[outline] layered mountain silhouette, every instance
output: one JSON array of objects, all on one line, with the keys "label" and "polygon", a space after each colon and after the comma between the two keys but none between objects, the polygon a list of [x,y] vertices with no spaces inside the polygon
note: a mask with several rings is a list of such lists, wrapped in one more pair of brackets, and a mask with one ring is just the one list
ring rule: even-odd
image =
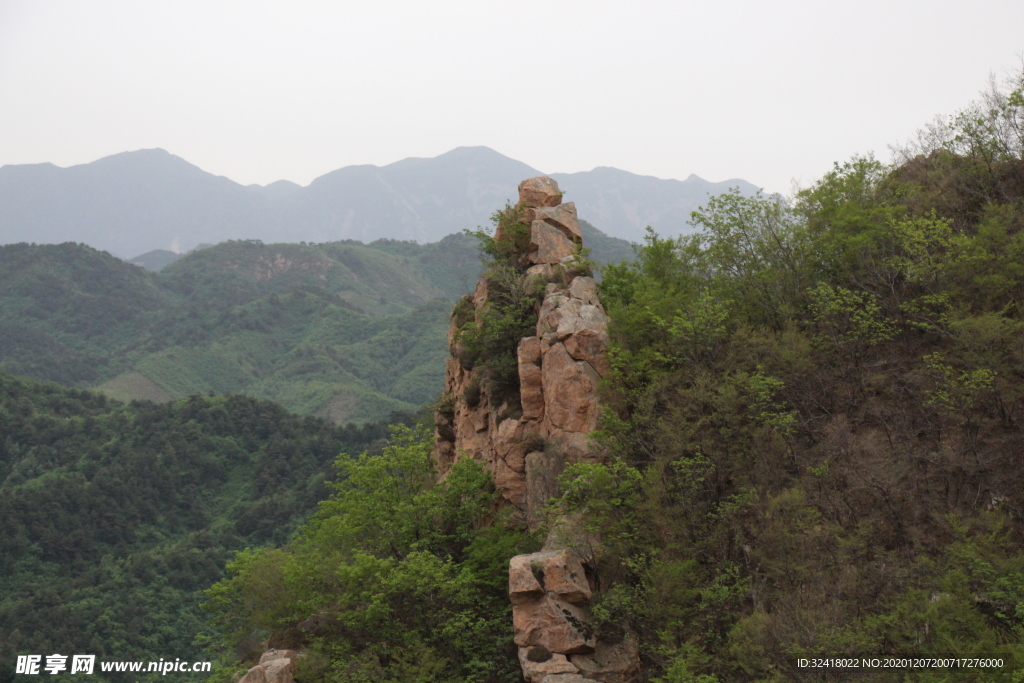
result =
[{"label": "layered mountain silhouette", "polygon": [[[248,186],[209,173],[161,149],[126,152],[65,169],[48,163],[0,166],[0,243],[34,242],[41,243],[82,242],[125,258],[158,249],[188,250],[201,243],[216,243],[231,239],[258,239],[267,242],[323,242],[350,239],[368,242],[384,238],[434,243],[449,234],[487,224],[492,213],[513,197],[518,181],[542,172],[485,147],[461,147],[434,158],[410,158],[381,167],[370,165],[349,166],[323,175],[305,187],[287,181]],[[684,181],[659,179],[603,166],[587,173],[552,174],[585,219],[611,236],[639,242],[648,224],[666,236],[687,232],[689,213],[713,195],[737,186],[746,194],[757,189],[741,179],[712,183],[692,175]]]}]

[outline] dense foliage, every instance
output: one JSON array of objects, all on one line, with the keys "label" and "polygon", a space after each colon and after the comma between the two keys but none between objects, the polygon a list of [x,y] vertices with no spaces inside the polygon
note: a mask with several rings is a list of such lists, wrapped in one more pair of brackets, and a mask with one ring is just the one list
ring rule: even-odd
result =
[{"label": "dense foliage", "polygon": [[[431,456],[433,441],[431,433],[398,429],[381,456],[338,461],[340,479],[335,493],[300,530],[286,550],[270,549],[239,554],[228,567],[232,575],[209,590],[207,607],[227,636],[228,656],[256,656],[268,635],[272,644],[305,647],[309,652],[300,664],[298,679],[344,682],[381,681],[520,681],[512,640],[511,607],[507,598],[507,562],[513,554],[535,550],[535,541],[524,533],[508,529],[494,514],[496,499],[489,475],[474,460],[460,460],[440,483]],[[219,676],[226,680],[232,671],[224,669]]]},{"label": "dense foliage", "polygon": [[0,373],[0,608],[0,681],[10,681],[15,654],[95,654],[101,659],[156,661],[161,657],[206,659],[205,646],[195,636],[205,630],[200,591],[221,578],[225,562],[238,549],[282,543],[329,492],[325,479],[338,454],[376,449],[388,430],[381,424],[341,428],[316,418],[293,416],[274,404],[240,396],[194,397],[167,404],[135,403],[127,407],[94,393],[17,379]]},{"label": "dense foliage", "polygon": [[[612,321],[611,372],[604,386],[606,411],[598,437],[609,461],[571,465],[561,478],[562,493],[550,514],[577,513],[600,536],[592,617],[599,632],[624,630],[638,636],[645,676],[654,683],[826,680],[794,666],[796,657],[817,655],[994,655],[1007,662],[1001,671],[864,672],[862,678],[887,681],[1020,680],[1024,664],[1024,345],[1024,80],[928,131],[897,167],[864,156],[841,165],[787,203],[776,197],[722,195],[692,215],[698,234],[663,240],[652,231],[632,262],[606,267],[600,292]],[[428,441],[400,434],[383,459],[344,464],[345,482],[287,550],[243,554],[232,564],[232,576],[210,591],[210,606],[236,649],[263,637],[304,644],[312,653],[299,674],[300,681],[511,681],[507,604],[501,595],[508,559],[523,543],[486,514],[485,477],[469,463],[434,487]],[[479,233],[488,262],[487,307],[475,311],[467,298],[455,308],[457,357],[495,383],[537,304],[513,248],[524,229],[507,211],[501,224],[507,243]]]},{"label": "dense foliage", "polygon": [[[609,465],[577,465],[564,474],[563,510],[584,510],[604,542],[598,570],[605,590],[594,609],[597,620],[624,625],[639,634],[648,675],[667,682],[820,680],[794,668],[794,657],[816,654],[995,654],[1009,666],[983,680],[1007,680],[1024,665],[1024,436],[1021,413],[1024,402],[1024,125],[1021,82],[986,106],[952,118],[945,134],[896,170],[864,157],[839,166],[788,204],[775,198],[723,195],[693,215],[701,233],[672,241],[650,234],[635,263],[606,268],[601,295],[614,323],[603,442],[613,456]],[[872,680],[951,680],[948,673],[875,673]],[[982,680],[964,672],[955,680]]]}]

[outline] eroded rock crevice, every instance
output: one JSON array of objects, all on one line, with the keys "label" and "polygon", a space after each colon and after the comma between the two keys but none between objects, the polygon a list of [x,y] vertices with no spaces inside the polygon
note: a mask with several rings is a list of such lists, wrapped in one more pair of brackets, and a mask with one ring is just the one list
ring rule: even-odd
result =
[{"label": "eroded rock crevice", "polygon": [[[471,300],[468,296],[453,311],[449,339],[454,356],[447,361],[444,399],[436,415],[436,459],[442,477],[458,459],[473,458],[487,468],[506,505],[511,508],[513,522],[534,530],[541,524],[544,506],[558,494],[558,477],[569,463],[601,461],[604,456],[589,439],[599,420],[598,382],[607,373],[608,317],[601,305],[595,280],[582,272],[578,254],[583,241],[574,203],[562,203],[562,194],[553,179],[543,176],[523,181],[519,187],[519,202],[513,209],[530,230],[512,256],[520,278],[515,286],[541,294],[534,334],[520,338],[517,349],[518,392],[497,392],[480,368],[467,361],[459,344],[460,331],[471,323],[479,326],[489,304],[488,272],[481,276]],[[556,523],[541,552],[514,557],[510,562],[509,590],[520,663],[528,683],[575,683],[583,681],[631,683],[640,679],[636,642],[630,637],[601,640],[589,624],[587,606],[595,591],[585,566],[592,561],[596,539],[566,531],[576,525]],[[500,226],[495,241],[515,239]]]}]

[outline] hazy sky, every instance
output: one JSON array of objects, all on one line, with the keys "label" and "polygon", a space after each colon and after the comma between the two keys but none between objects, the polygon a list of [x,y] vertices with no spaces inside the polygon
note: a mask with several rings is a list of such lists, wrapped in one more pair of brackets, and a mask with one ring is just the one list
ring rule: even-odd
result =
[{"label": "hazy sky", "polygon": [[740,176],[771,191],[789,192],[792,179],[806,185],[836,162],[870,150],[887,159],[887,145],[905,139],[937,114],[953,112],[975,98],[990,77],[1020,69],[1024,42],[1024,0],[748,1],[532,1],[395,0],[315,2],[100,0],[0,0],[0,164],[50,162],[66,167],[126,150],[160,147],[237,182],[265,184],[283,178],[303,184],[328,171],[350,164],[386,164],[408,156],[434,156],[461,145],[485,145],[547,172],[574,172],[604,165],[659,177],[686,178],[691,172],[714,182]]}]

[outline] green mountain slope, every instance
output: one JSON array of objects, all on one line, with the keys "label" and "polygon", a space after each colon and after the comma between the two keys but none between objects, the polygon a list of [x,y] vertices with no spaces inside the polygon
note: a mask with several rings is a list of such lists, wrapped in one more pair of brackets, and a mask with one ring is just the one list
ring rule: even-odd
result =
[{"label": "green mountain slope", "polygon": [[342,428],[317,419],[290,414],[275,404],[241,396],[197,397],[166,404],[139,403],[124,407],[98,394],[0,375],[0,517],[4,524],[0,552],[0,681],[12,681],[14,655],[29,653],[94,653],[101,659],[154,660],[170,655],[199,661],[208,657],[192,640],[205,629],[198,593],[220,577],[225,562],[234,550],[284,542],[296,526],[330,492],[324,481],[337,455],[378,448],[387,431],[381,424]]},{"label": "green mountain slope", "polygon": [[133,263],[151,271],[159,271],[180,258],[180,254],[168,250],[156,249],[132,258],[129,262]]},{"label": "green mountain slope", "polygon": [[632,261],[635,256],[631,243],[619,238],[611,237],[598,229],[586,221],[581,220],[580,225],[584,245],[590,250],[592,259],[601,267],[608,264],[616,264],[622,261]]},{"label": "green mountain slope", "polygon": [[59,245],[6,245],[0,249],[0,367],[12,373],[72,385],[84,385],[103,379],[115,350],[131,346],[137,340],[139,323],[152,312],[170,304],[171,300],[152,276],[109,255],[79,244],[66,243]]},{"label": "green mountain slope", "polygon": [[393,411],[411,409],[434,397],[441,387],[448,305],[441,303],[463,293],[460,277],[473,278],[478,267],[475,248],[465,237],[455,236],[435,245],[337,243],[326,245],[266,245],[256,242],[230,242],[187,255],[158,273],[150,273],[83,245],[11,245],[0,248],[0,367],[15,374],[81,387],[95,386],[117,399],[169,400],[197,393],[241,392],[272,400],[301,413],[328,416],[337,421],[379,419]]},{"label": "green mountain slope", "polygon": [[[475,242],[465,235],[453,235],[429,245],[383,239],[368,245],[350,241],[325,244],[263,244],[257,241],[228,242],[190,253],[152,274],[81,244],[0,246],[0,367],[11,373],[82,388],[94,386],[115,399],[165,401],[196,394],[235,392],[276,401],[290,410],[343,422],[381,419],[396,410],[410,410],[435,397],[442,385],[449,303],[471,290],[480,268]],[[631,253],[627,244],[584,225],[596,259],[617,260]]]}]

